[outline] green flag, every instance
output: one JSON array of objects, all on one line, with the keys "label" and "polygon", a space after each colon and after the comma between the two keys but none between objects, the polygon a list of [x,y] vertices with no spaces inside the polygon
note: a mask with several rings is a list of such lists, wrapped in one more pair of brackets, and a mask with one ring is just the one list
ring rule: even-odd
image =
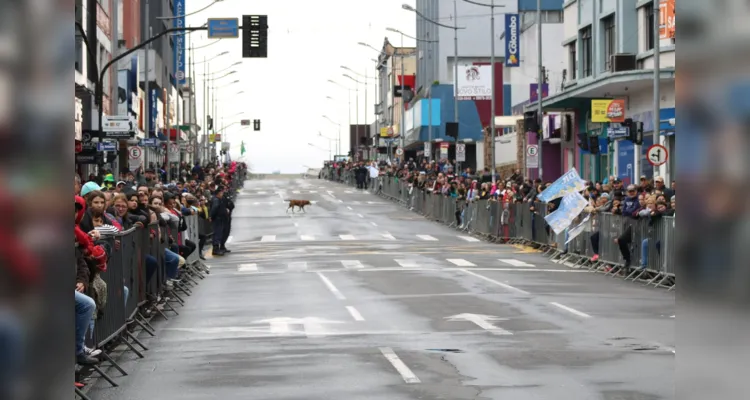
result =
[{"label": "green flag", "polygon": [[241,142],[241,147],[240,152],[241,150],[241,155],[244,155],[245,151],[245,148],[244,141]]}]

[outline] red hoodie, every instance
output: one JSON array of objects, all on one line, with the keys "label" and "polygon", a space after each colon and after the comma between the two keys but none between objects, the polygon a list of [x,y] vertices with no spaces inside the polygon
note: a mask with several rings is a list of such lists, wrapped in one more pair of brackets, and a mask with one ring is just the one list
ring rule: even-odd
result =
[{"label": "red hoodie", "polygon": [[85,214],[86,206],[85,200],[79,196],[75,196],[74,202],[80,206],[80,209],[76,212],[74,233],[76,242],[78,243],[85,256],[93,258],[97,262],[97,266],[103,273],[107,268],[107,257],[106,252],[102,246],[93,244],[88,234],[79,227],[79,224]]}]

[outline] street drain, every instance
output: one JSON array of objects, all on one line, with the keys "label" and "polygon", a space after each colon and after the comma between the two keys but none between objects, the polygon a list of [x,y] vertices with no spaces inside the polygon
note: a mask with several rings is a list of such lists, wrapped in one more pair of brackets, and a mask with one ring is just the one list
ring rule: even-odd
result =
[{"label": "street drain", "polygon": [[454,353],[463,353],[465,352],[459,349],[427,349],[427,351],[443,352]]}]

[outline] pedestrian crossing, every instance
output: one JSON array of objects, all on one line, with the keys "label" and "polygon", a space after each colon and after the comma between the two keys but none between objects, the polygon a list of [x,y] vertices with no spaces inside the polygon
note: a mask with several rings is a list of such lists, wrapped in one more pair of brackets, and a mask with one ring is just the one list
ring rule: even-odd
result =
[{"label": "pedestrian crossing", "polygon": [[[457,236],[437,237],[425,234],[407,235],[394,235],[388,232],[381,233],[351,234],[327,235],[318,235],[304,234],[296,235],[292,234],[284,235],[263,235],[250,240],[250,242],[272,243],[277,242],[312,241],[326,242],[337,241],[390,241],[413,242],[446,242],[452,244],[457,242],[456,237],[472,243],[482,243],[479,239],[471,237]],[[474,240],[467,240],[467,238],[472,239]]]},{"label": "pedestrian crossing", "polygon": [[[291,191],[292,194],[317,194],[323,191],[326,193],[341,194],[370,194],[370,191],[343,190],[324,190],[326,188],[322,187],[317,189],[299,189]],[[273,195],[286,194],[291,192],[287,190],[244,190],[239,193],[243,196],[254,195]]]},{"label": "pedestrian crossing", "polygon": [[237,265],[235,273],[240,274],[287,272],[330,271],[360,271],[364,272],[382,270],[450,269],[469,268],[486,269],[504,271],[538,271],[542,272],[555,271],[565,272],[574,270],[556,267],[552,269],[539,269],[534,265],[522,260],[512,259],[480,259],[470,260],[459,258],[450,258],[442,259],[423,257],[416,258],[372,259],[372,263],[349,259],[335,260],[276,262],[277,261],[261,261],[254,263],[242,263]]},{"label": "pedestrian crossing", "polygon": [[[344,203],[354,205],[383,205],[388,203],[376,201],[346,201],[339,199],[324,199],[324,200],[337,203]],[[247,203],[242,204],[242,206],[248,205],[256,207],[259,206],[265,206],[274,205],[279,206],[284,205],[288,205],[288,201],[278,200],[273,201],[251,201]],[[319,200],[311,200],[311,204],[316,204]]]}]

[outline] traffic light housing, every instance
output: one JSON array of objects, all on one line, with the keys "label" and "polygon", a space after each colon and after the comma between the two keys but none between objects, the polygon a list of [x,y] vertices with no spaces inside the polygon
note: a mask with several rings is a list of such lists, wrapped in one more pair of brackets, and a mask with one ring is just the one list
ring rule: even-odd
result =
[{"label": "traffic light housing", "polygon": [[213,128],[213,120],[211,116],[207,116],[207,130],[212,130]]},{"label": "traffic light housing", "polygon": [[261,129],[261,122],[259,119],[255,119],[254,121],[253,119],[253,127],[254,131],[260,131]]},{"label": "traffic light housing", "polygon": [[242,54],[243,58],[267,58],[268,20],[266,15],[243,15],[242,28]]},{"label": "traffic light housing", "polygon": [[587,132],[582,132],[578,134],[578,145],[581,150],[585,151],[589,151],[590,147],[589,148],[590,143]]},{"label": "traffic light housing", "polygon": [[590,153],[594,155],[599,154],[599,149],[600,151],[599,144],[599,137],[597,136],[589,136],[588,139],[589,145],[588,145]]},{"label": "traffic light housing", "polygon": [[525,132],[530,132],[539,133],[540,131],[538,113],[537,111],[525,111],[524,114],[524,126]]},{"label": "traffic light housing", "polygon": [[638,121],[634,121],[630,118],[627,118],[621,125],[628,128],[628,140],[637,145],[642,145],[643,141],[643,123]]}]

